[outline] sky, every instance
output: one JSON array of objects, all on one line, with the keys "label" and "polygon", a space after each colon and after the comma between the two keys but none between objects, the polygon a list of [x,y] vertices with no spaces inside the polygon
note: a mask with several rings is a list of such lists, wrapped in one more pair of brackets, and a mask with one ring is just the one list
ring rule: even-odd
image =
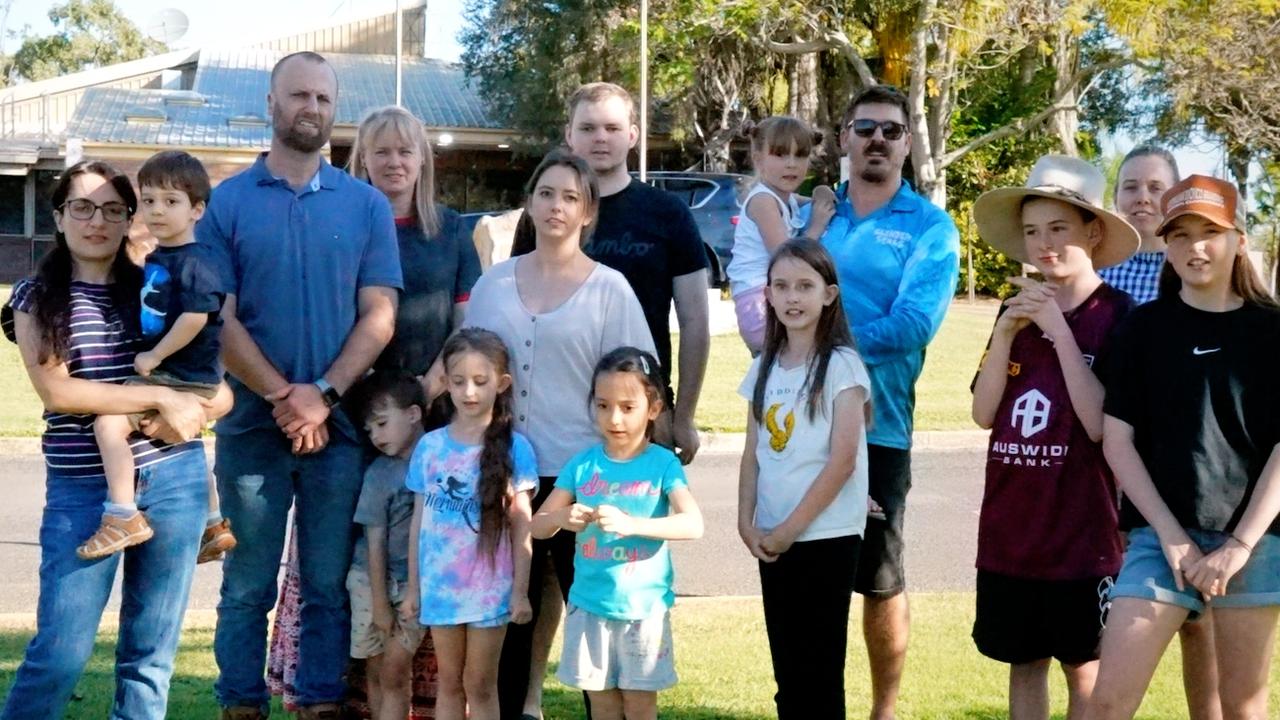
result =
[{"label": "sky", "polygon": [[[347,20],[374,16],[394,11],[396,0],[215,0],[115,0],[115,5],[145,32],[161,10],[175,8],[185,13],[189,20],[189,30],[183,38],[170,44],[175,49],[261,40],[299,31],[331,25]],[[463,26],[463,0],[428,0],[427,21],[427,56],[457,61],[462,49],[456,39]],[[54,30],[46,14],[51,3],[47,0],[14,0],[5,30],[17,32],[28,24],[33,34],[42,35]],[[6,36],[3,47],[11,52],[16,49],[17,41]],[[402,0],[402,7],[410,1]]]},{"label": "sky", "polygon": [[[157,15],[167,7],[184,11],[190,21],[186,36],[170,44],[174,49],[259,40],[393,11],[396,0],[200,0],[115,0],[117,6],[144,31],[153,26]],[[427,19],[427,56],[456,62],[462,53],[457,38],[464,25],[463,10],[464,0],[428,0]],[[1224,173],[1221,150],[1201,141],[1196,146],[1173,148],[1183,175],[1196,173],[1220,176]],[[44,0],[14,0],[4,33],[21,31],[27,25],[34,34],[48,34],[53,28],[47,17],[48,2]],[[1104,154],[1123,154],[1143,139],[1119,136],[1102,139]],[[16,49],[16,40],[4,36],[3,48],[11,52]]]}]

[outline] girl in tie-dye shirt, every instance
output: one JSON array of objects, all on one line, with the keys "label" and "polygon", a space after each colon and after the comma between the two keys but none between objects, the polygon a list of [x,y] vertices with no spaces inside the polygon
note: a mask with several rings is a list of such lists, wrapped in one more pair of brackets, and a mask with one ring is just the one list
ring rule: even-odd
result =
[{"label": "girl in tie-dye shirt", "polygon": [[[512,396],[508,352],[500,337],[486,330],[468,327],[451,337],[441,352],[454,413],[448,426],[424,435],[412,456],[405,485],[416,494],[409,555],[418,559],[410,567],[409,586],[418,588],[420,624],[430,626],[439,668],[437,717],[464,717],[468,706],[473,717],[497,717],[497,673],[499,657],[508,622],[525,623],[533,617],[528,595],[529,570],[532,551],[529,527],[531,514],[530,495],[537,486],[536,462],[530,443],[512,428]],[[469,678],[481,677],[492,692],[469,698],[463,688],[464,667]]]}]

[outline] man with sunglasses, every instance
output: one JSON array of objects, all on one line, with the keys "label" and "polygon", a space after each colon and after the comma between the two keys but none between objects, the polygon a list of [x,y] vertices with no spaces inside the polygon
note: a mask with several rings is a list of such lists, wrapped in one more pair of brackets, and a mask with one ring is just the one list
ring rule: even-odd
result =
[{"label": "man with sunglasses", "polygon": [[873,699],[872,720],[894,717],[908,639],[909,615],[902,559],[905,500],[910,484],[910,455],[915,385],[923,364],[925,349],[943,320],[958,279],[959,232],[947,213],[913,191],[901,174],[910,149],[908,99],[894,87],[881,85],[868,88],[852,99],[844,118],[839,140],[849,162],[850,179],[837,189],[837,211],[821,240],[835,260],[842,299],[861,356],[867,364],[872,381],[874,418],[868,430],[869,495],[880,510],[869,514],[853,589],[864,597],[863,630],[871,666]]}]

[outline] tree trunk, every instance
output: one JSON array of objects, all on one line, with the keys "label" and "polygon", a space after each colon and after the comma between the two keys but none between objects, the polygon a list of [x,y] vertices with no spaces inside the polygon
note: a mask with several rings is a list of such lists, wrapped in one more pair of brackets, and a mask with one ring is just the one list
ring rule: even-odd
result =
[{"label": "tree trunk", "polygon": [[[920,6],[915,27],[911,35],[911,45],[908,57],[909,77],[910,129],[912,134],[911,153],[917,191],[940,207],[945,208],[946,198],[945,176],[939,161],[941,154],[934,151],[939,145],[935,136],[942,129],[932,127],[926,106],[929,75],[928,50],[929,37],[928,23],[937,5],[937,0],[925,0]],[[943,53],[946,48],[939,48]]]},{"label": "tree trunk", "polygon": [[1251,155],[1247,148],[1236,146],[1228,149],[1226,161],[1230,172],[1235,181],[1240,199],[1240,206],[1247,207],[1249,166],[1251,161]]},{"label": "tree trunk", "polygon": [[1049,120],[1050,129],[1057,137],[1062,148],[1063,153],[1070,156],[1078,156],[1078,149],[1076,139],[1079,127],[1078,97],[1076,87],[1065,87],[1077,73],[1079,61],[1078,43],[1070,31],[1061,27],[1055,34],[1053,55],[1055,75],[1052,97],[1061,97],[1060,104],[1064,106],[1053,114]]},{"label": "tree trunk", "polygon": [[790,75],[788,104],[789,114],[813,125],[818,119],[818,53],[808,53],[795,56]]}]

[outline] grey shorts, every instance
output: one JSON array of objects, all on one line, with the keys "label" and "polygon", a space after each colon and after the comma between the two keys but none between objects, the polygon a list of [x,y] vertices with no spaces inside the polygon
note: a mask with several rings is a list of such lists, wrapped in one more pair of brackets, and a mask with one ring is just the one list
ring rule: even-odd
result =
[{"label": "grey shorts", "polygon": [[672,636],[668,609],[661,605],[647,618],[640,620],[610,620],[569,604],[564,623],[564,647],[557,677],[564,684],[588,691],[618,690],[658,691],[674,686],[677,681],[674,663]]},{"label": "grey shorts", "polygon": [[[390,636],[373,625],[373,598],[369,575],[364,569],[353,566],[348,573],[346,584],[350,598],[351,618],[350,657],[361,659],[384,654]],[[395,622],[392,635],[410,654],[415,653],[425,637],[426,631],[416,620],[406,623],[399,615],[399,608],[404,598],[405,586],[390,580],[388,590]]]}]

